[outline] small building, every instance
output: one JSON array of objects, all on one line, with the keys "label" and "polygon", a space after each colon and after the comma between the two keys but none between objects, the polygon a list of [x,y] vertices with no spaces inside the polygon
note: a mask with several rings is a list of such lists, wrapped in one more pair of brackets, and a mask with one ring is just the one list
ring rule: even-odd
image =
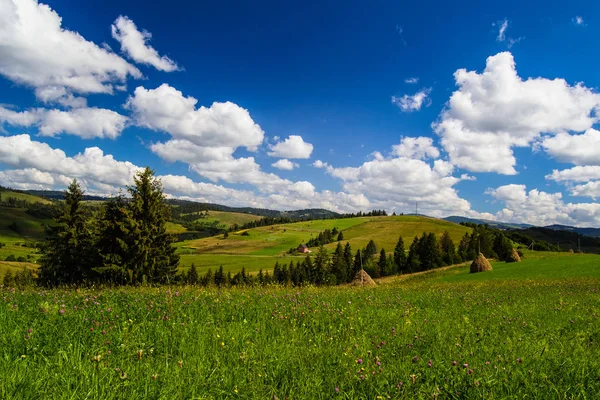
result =
[{"label": "small building", "polygon": [[308,247],[304,244],[300,244],[297,248],[297,251],[302,254],[311,253],[311,252]]}]

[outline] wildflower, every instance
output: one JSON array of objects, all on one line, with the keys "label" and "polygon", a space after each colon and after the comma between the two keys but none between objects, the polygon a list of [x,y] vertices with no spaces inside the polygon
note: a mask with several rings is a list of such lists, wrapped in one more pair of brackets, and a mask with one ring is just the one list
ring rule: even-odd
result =
[{"label": "wildflower", "polygon": [[62,309],[60,310],[59,311],[59,312],[61,315],[65,313],[65,311],[66,310]]},{"label": "wildflower", "polygon": [[142,351],[141,349],[137,351],[138,360],[139,359],[141,359],[143,355],[143,349]]},{"label": "wildflower", "polygon": [[182,368],[183,362],[181,359],[179,362],[178,360],[178,364],[180,368]]},{"label": "wildflower", "polygon": [[468,368],[469,366],[469,364],[465,364],[467,363],[463,364],[464,369],[465,368]]},{"label": "wildflower", "polygon": [[363,362],[363,360],[362,359],[358,359],[355,361],[359,364],[362,364]]},{"label": "wildflower", "polygon": [[27,331],[27,333],[32,333],[32,329],[30,327]]},{"label": "wildflower", "polygon": [[378,366],[382,365],[381,364],[380,361],[377,361],[376,364]]},{"label": "wildflower", "polygon": [[452,363],[453,366],[456,366],[457,364],[456,360],[455,362],[454,360]]},{"label": "wildflower", "polygon": [[522,363],[522,359],[521,358],[517,358],[516,360],[518,363]]},{"label": "wildflower", "polygon": [[21,355],[21,359],[25,359],[26,357],[26,355]]},{"label": "wildflower", "polygon": [[433,366],[432,365],[432,361],[430,359],[427,365],[429,367]]},{"label": "wildflower", "polygon": [[158,377],[158,375],[157,374],[153,374],[152,377],[153,380],[156,381]]},{"label": "wildflower", "polygon": [[337,386],[335,389],[336,394],[337,393],[339,393],[339,389]]},{"label": "wildflower", "polygon": [[417,362],[418,361],[418,357],[416,356],[414,356],[412,360],[413,362]]}]

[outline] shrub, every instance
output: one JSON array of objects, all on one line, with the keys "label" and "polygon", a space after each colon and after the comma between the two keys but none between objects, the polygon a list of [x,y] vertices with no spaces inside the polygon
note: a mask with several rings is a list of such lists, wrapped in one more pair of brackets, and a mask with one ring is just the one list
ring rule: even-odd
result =
[{"label": "shrub", "polygon": [[13,262],[17,261],[16,257],[12,254],[7,257],[6,257],[5,261],[9,262]]}]

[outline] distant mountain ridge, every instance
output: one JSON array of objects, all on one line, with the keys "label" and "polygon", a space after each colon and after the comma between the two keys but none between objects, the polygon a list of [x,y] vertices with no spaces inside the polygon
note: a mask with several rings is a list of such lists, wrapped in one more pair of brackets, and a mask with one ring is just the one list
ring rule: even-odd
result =
[{"label": "distant mountain ridge", "polygon": [[475,219],[457,216],[449,216],[451,217],[442,218],[447,221],[458,223],[488,224],[489,226],[501,229],[521,229],[526,230],[530,228],[542,228],[557,231],[564,231],[576,233],[584,236],[595,237],[600,237],[600,228],[584,227],[576,227],[557,224],[546,226],[538,227],[528,224],[512,223],[508,223],[482,219]]}]

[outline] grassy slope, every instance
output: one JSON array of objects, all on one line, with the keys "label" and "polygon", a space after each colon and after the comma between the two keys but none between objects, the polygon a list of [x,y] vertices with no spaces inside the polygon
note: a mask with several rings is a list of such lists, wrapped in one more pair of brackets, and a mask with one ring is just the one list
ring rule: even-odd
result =
[{"label": "grassy slope", "polygon": [[0,261],[0,285],[2,280],[7,272],[10,271],[14,274],[24,269],[30,269],[36,271],[38,267],[36,264],[24,262],[10,262]]},{"label": "grassy slope", "polygon": [[[464,233],[471,230],[458,224],[431,218],[407,216],[396,216],[394,217],[371,217],[328,220],[321,220],[269,226],[248,230],[249,236],[243,236],[242,231],[231,233],[227,239],[220,236],[179,243],[182,265],[185,269],[193,263],[198,267],[200,272],[223,265],[225,270],[238,271],[245,266],[248,271],[257,271],[261,268],[271,270],[276,261],[288,263],[302,258],[285,255],[289,249],[307,241],[326,229],[336,227],[344,233],[344,243],[348,241],[355,250],[365,246],[372,238],[379,248],[384,248],[388,251],[393,251],[399,237],[403,237],[407,250],[415,235],[419,235],[423,232],[434,232],[440,235],[447,230],[457,245]],[[338,243],[332,243],[326,246],[331,252],[335,249]]]},{"label": "grassy slope", "polygon": [[40,203],[49,204],[51,203],[51,201],[37,196],[26,194],[14,192],[2,189],[0,189],[0,194],[3,200],[7,200],[9,198],[14,198],[18,200],[24,200],[31,203],[40,202]]},{"label": "grassy slope", "polygon": [[263,217],[255,215],[242,213],[232,212],[209,211],[208,217],[204,218],[198,219],[198,222],[203,222],[210,223],[214,221],[219,221],[219,223],[224,225],[229,228],[231,226],[235,224],[240,225],[240,226],[246,223],[259,220],[263,218]]}]

